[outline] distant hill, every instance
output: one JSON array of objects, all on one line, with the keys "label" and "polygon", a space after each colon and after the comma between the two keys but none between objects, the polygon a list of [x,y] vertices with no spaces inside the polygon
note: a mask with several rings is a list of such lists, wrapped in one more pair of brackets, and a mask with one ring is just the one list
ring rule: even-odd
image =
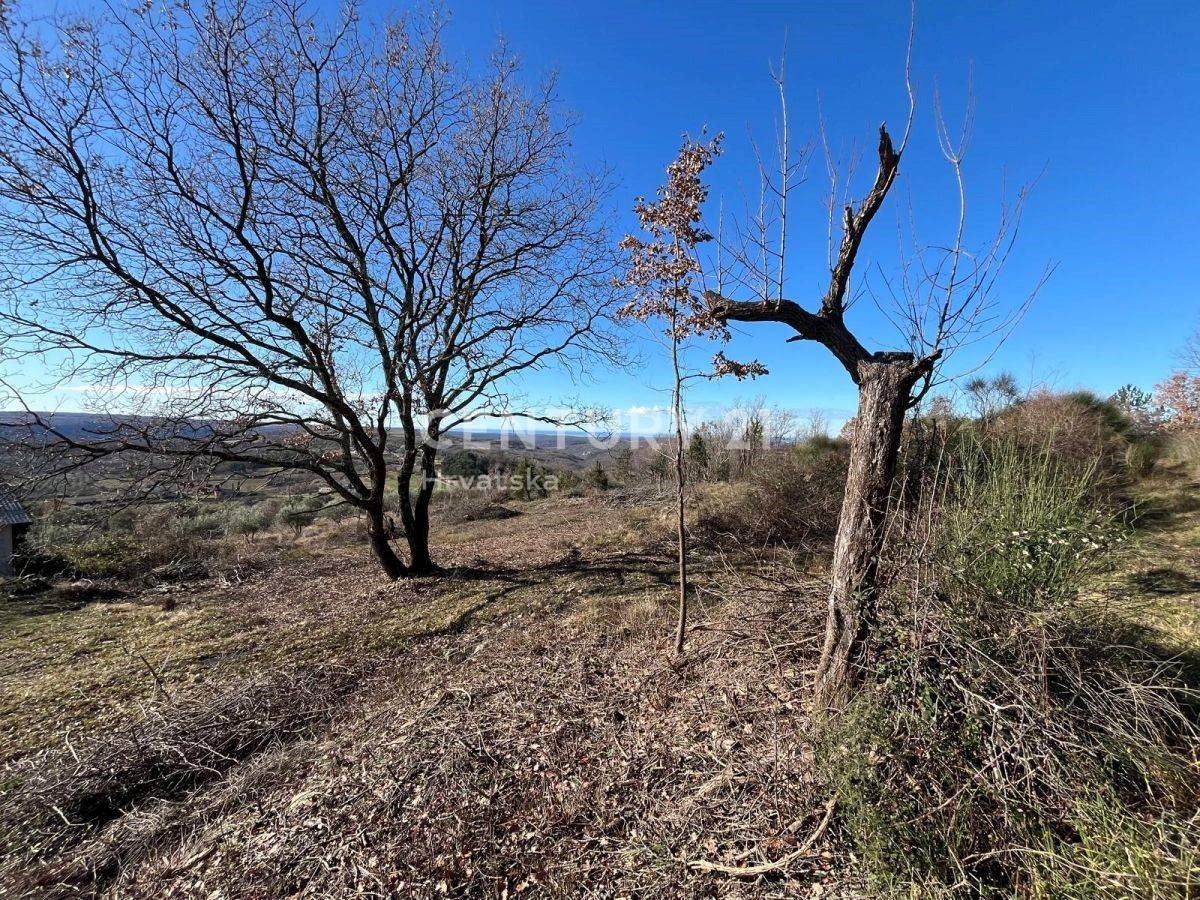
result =
[{"label": "distant hill", "polygon": [[[141,416],[66,412],[36,412],[32,414],[24,412],[0,411],[0,437],[17,438],[26,428],[31,444],[52,439],[51,431],[36,424],[35,416],[46,422],[49,426],[69,439],[83,441],[100,438],[114,427],[123,424],[135,424],[149,420]],[[202,421],[192,424],[193,434],[201,434],[205,426]]]},{"label": "distant hill", "polygon": [[[462,447],[469,436],[471,446],[492,456],[526,457],[543,465],[576,468],[589,466],[599,459],[604,464],[619,448],[629,446],[632,439],[630,435],[611,435],[600,441],[578,431],[539,430],[528,432],[502,432],[497,429],[459,431],[448,432],[444,440],[455,447]],[[115,425],[146,421],[143,417],[71,412],[38,412],[37,416],[71,440],[84,441],[100,438]],[[16,411],[0,411],[0,436],[12,439],[27,436],[21,433],[28,426],[27,441],[34,445],[53,439],[48,431],[31,423],[30,413]],[[196,435],[203,433],[205,424],[197,421],[194,426]],[[396,431],[393,446],[399,446],[401,435]]]}]

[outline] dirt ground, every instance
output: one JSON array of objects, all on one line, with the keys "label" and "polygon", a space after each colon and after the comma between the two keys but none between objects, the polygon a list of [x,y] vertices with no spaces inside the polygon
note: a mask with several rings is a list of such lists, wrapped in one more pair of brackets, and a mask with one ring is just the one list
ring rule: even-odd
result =
[{"label": "dirt ground", "polygon": [[[521,505],[519,518],[459,525],[441,548],[445,577],[388,584],[359,550],[331,550],[240,584],[174,592],[166,605],[157,593],[55,609],[9,609],[0,690],[9,778],[20,780],[48,759],[76,753],[86,769],[93,740],[129,730],[144,747],[161,718],[173,734],[189,734],[182,710],[222,703],[246,681],[284,671],[306,692],[338,688],[315,728],[289,732],[207,775],[163,783],[60,831],[72,853],[5,873],[16,893],[164,897],[514,896],[530,891],[572,896],[761,896],[821,890],[831,857],[815,840],[798,864],[760,877],[721,874],[710,867],[767,864],[794,851],[821,825],[822,803],[811,792],[803,698],[818,627],[813,587],[767,565],[755,576],[740,575],[719,556],[700,553],[696,629],[681,659],[672,654],[673,564],[658,507],[590,499]],[[326,674],[351,672],[352,689]]]},{"label": "dirt ground", "polygon": [[[821,624],[821,581],[765,558],[748,567],[715,552],[698,552],[695,626],[681,659],[671,653],[674,593],[669,529],[658,507],[614,498],[520,504],[517,518],[458,525],[440,541],[441,577],[389,584],[360,549],[317,549],[277,571],[228,582],[86,602],[9,602],[0,625],[0,725],[4,788],[38,786],[41,771],[68,771],[89,789],[71,794],[75,807],[29,813],[45,831],[44,853],[11,859],[0,871],[0,896],[212,897],[863,897],[850,855],[826,829],[827,799],[813,779],[805,702]],[[1147,492],[1130,554],[1101,590],[1144,598],[1147,619],[1185,646],[1200,634],[1200,509],[1191,486],[1167,480]],[[208,742],[216,723],[245,737],[234,745]],[[44,797],[63,787],[46,782]]]}]

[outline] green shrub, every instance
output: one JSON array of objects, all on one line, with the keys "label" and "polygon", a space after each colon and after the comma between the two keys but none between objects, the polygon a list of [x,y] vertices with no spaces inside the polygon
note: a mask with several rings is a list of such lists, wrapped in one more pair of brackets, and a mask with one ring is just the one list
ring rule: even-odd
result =
[{"label": "green shrub", "polygon": [[128,534],[110,533],[78,543],[66,543],[58,548],[57,553],[66,563],[73,574],[81,578],[108,578],[138,574],[148,560],[145,549],[137,538]]},{"label": "green shrub", "polygon": [[807,437],[797,443],[792,449],[794,459],[799,463],[820,462],[832,454],[841,453],[848,450],[846,442],[838,438],[823,434],[816,434]]},{"label": "green shrub", "polygon": [[510,498],[526,500],[539,499],[547,496],[545,482],[546,472],[525,458],[521,458],[518,463],[510,479],[508,493]]},{"label": "green shrub", "polygon": [[292,529],[298,538],[301,534],[304,528],[310,525],[315,521],[316,515],[312,507],[304,502],[292,502],[279,509],[278,520],[285,526]]},{"label": "green shrub", "polygon": [[593,466],[586,471],[585,476],[586,483],[591,487],[600,490],[607,490],[610,486],[609,478],[601,463],[598,460]]},{"label": "green shrub", "polygon": [[708,445],[701,431],[695,431],[691,436],[686,451],[686,463],[690,477],[697,480],[703,480],[707,478],[710,459]]},{"label": "green shrub", "polygon": [[490,461],[487,456],[472,450],[464,450],[454,449],[444,454],[441,462],[440,469],[442,476],[449,478],[470,478],[480,475],[487,475],[490,469]]},{"label": "green shrub", "polygon": [[1097,467],[1094,461],[1082,464],[1056,458],[1049,449],[1032,449],[1011,440],[966,445],[950,463],[936,537],[943,580],[956,596],[980,603],[1001,602],[1026,609],[1072,597],[1082,576],[1110,543],[1114,526],[1112,515],[1096,503]]},{"label": "green shrub", "polygon": [[240,507],[230,514],[226,531],[230,536],[239,536],[252,537],[270,528],[274,523],[278,513],[278,507],[273,501],[264,501],[251,507]]},{"label": "green shrub", "polygon": [[843,823],[872,884],[872,895],[995,897],[1194,897],[1197,851],[1200,846],[1197,698],[1182,662],[1165,657],[1115,609],[1088,598],[1088,579],[1105,567],[1120,530],[1101,498],[1096,469],[1006,441],[968,447],[922,495],[921,502],[897,516],[888,557],[891,588],[883,597],[866,681],[846,711],[817,736],[818,767],[838,797]]},{"label": "green shrub", "polygon": [[1125,452],[1125,465],[1127,470],[1133,477],[1143,478],[1151,474],[1163,454],[1163,444],[1156,436],[1147,435],[1135,438],[1127,445]]},{"label": "green shrub", "polygon": [[223,535],[226,531],[229,520],[229,514],[227,510],[214,509],[200,512],[182,519],[181,529],[186,536],[204,539],[214,539]]}]

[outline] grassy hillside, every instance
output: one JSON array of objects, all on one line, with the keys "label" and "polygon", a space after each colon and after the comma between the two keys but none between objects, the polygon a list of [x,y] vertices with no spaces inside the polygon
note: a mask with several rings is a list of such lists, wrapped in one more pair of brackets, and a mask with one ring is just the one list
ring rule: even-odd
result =
[{"label": "grassy hillside", "polygon": [[[919,855],[932,847],[950,848],[943,812],[979,823],[996,770],[939,787],[945,800],[896,819],[888,798],[919,796],[915,786],[896,788],[890,760],[905,760],[912,778],[950,777],[973,751],[959,725],[854,718],[833,742],[810,721],[806,704],[825,611],[819,558],[708,540],[697,553],[698,621],[683,657],[670,654],[673,593],[669,525],[658,502],[615,494],[508,504],[514,518],[462,522],[442,528],[443,577],[394,583],[382,579],[361,545],[339,546],[336,523],[317,524],[296,541],[259,537],[274,566],[101,594],[98,581],[5,600],[0,628],[0,729],[7,811],[0,819],[9,858],[2,876],[16,896],[516,896],[957,896],[937,872],[944,861]],[[1186,475],[1164,469],[1136,489],[1134,525],[1090,578],[1088,608],[1115,610],[1176,659],[1200,652],[1200,504]],[[1144,824],[1117,843],[1102,823],[1043,851],[1065,859],[1023,886],[1034,896],[1193,896],[1194,831],[1176,818],[1122,818],[1114,806],[1117,829]],[[731,499],[723,486],[702,492],[695,516]],[[1073,866],[1088,891],[1067,890]],[[1087,868],[1126,874],[1083,878]],[[955,744],[911,745],[941,735]],[[895,674],[881,689],[905,688]]]}]

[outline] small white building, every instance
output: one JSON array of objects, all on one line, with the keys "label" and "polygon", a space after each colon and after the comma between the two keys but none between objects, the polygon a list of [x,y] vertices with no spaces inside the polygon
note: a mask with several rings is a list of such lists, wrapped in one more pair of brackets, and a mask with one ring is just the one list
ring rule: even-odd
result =
[{"label": "small white building", "polygon": [[31,520],[19,503],[14,499],[0,493],[0,577],[5,577],[13,574],[12,558],[14,550],[19,544]]}]

